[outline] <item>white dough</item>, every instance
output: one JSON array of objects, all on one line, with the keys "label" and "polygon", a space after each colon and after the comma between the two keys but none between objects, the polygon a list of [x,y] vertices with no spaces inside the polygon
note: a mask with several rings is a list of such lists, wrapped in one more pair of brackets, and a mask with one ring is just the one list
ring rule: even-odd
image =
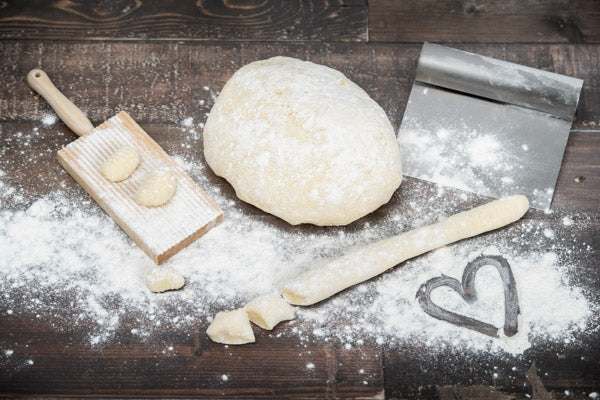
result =
[{"label": "white dough", "polygon": [[185,282],[183,275],[173,269],[165,267],[156,267],[147,274],[146,281],[146,285],[151,292],[163,292],[169,290],[174,290],[179,289],[184,286]]},{"label": "white dough", "polygon": [[302,305],[311,305],[327,298],[351,286],[369,279],[408,259],[454,242],[502,227],[519,219],[527,212],[529,205],[527,198],[521,195],[516,195],[493,201],[470,210],[453,215],[437,223],[423,227],[364,246],[354,248],[344,255],[324,262],[315,266],[287,283],[282,290],[283,295],[291,304]]},{"label": "white dough", "polygon": [[127,179],[133,173],[140,163],[140,158],[136,150],[130,146],[125,146],[115,151],[102,165],[100,169],[101,174],[108,180],[112,182],[118,182]]},{"label": "white dough", "polygon": [[272,294],[261,296],[253,300],[245,306],[245,309],[251,322],[266,330],[271,330],[280,322],[294,319],[295,315],[294,308],[280,296]]},{"label": "white dough", "polygon": [[382,108],[359,87],[338,71],[321,65],[286,57],[276,57],[251,63],[238,70],[225,85],[210,113],[204,129],[204,151],[207,162],[216,174],[225,178],[231,183],[239,198],[283,219],[291,224],[310,223],[317,225],[345,225],[373,211],[388,201],[401,182],[402,176],[400,155],[393,128]]},{"label": "white dough", "polygon": [[206,331],[211,340],[219,343],[228,344],[243,344],[255,342],[255,339],[251,325],[246,311],[242,308],[230,311],[217,313],[213,321]]},{"label": "white dough", "polygon": [[162,168],[150,172],[143,180],[135,196],[135,202],[143,206],[152,207],[161,206],[169,201],[175,192],[176,188],[176,180],[171,170],[167,168]]}]

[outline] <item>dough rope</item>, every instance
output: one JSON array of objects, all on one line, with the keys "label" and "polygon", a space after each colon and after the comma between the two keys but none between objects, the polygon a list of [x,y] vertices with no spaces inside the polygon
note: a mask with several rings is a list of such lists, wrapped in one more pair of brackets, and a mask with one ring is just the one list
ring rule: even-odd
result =
[{"label": "dough rope", "polygon": [[527,198],[521,195],[515,195],[496,200],[470,210],[453,215],[437,223],[423,227],[361,247],[354,248],[343,256],[323,262],[288,282],[282,289],[282,294],[292,305],[311,305],[321,301],[347,288],[380,274],[406,260],[451,243],[502,227],[519,219],[527,212],[529,205]]}]

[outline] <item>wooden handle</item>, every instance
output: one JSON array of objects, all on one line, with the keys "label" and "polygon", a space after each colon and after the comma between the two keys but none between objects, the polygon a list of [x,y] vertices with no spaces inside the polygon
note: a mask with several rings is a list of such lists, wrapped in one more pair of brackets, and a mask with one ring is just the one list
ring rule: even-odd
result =
[{"label": "wooden handle", "polygon": [[84,136],[88,134],[94,129],[93,125],[81,110],[76,106],[56,88],[46,73],[39,69],[32,69],[27,76],[27,81],[31,88],[41,95],[51,106],[66,125],[79,136]]}]

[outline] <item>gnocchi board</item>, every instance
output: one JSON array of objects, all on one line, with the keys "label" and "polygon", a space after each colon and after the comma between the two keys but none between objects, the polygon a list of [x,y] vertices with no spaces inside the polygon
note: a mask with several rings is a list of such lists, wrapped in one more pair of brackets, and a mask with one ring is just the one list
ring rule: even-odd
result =
[{"label": "gnocchi board", "polygon": [[[58,160],[62,167],[69,173],[133,240],[140,248],[158,264],[163,262],[193,242],[222,221],[223,217],[222,211],[207,195],[126,112],[120,112],[91,131],[58,151]],[[177,187],[174,195],[165,205],[158,207],[147,207],[139,205],[134,201],[135,194],[145,176],[153,169],[170,167],[177,182]],[[107,180],[100,174],[100,165],[117,150],[125,146],[131,146],[138,152],[141,161],[139,166],[128,179],[115,183]]]}]

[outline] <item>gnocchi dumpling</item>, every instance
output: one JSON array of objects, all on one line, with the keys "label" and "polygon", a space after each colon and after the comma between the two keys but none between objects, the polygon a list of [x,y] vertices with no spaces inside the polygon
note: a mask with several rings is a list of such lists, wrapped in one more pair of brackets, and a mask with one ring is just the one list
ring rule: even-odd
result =
[{"label": "gnocchi dumpling", "polygon": [[174,290],[179,289],[185,285],[185,278],[178,272],[170,268],[160,267],[156,267],[147,274],[146,281],[146,285],[151,292],[163,292],[169,290]]},{"label": "gnocchi dumpling", "polygon": [[295,318],[295,313],[294,308],[281,297],[274,294],[269,294],[258,297],[246,305],[245,309],[251,322],[266,330],[271,330],[279,323],[286,320],[291,320]]},{"label": "gnocchi dumpling", "polygon": [[232,311],[217,313],[213,321],[208,328],[206,332],[210,339],[216,342],[226,344],[235,344],[235,345],[255,342],[254,334],[247,314],[244,308],[240,308]]},{"label": "gnocchi dumpling", "polygon": [[115,151],[100,167],[100,173],[108,180],[112,182],[118,182],[127,179],[133,173],[140,163],[140,158],[136,150],[130,146],[125,146]]},{"label": "gnocchi dumpling", "polygon": [[143,206],[152,207],[160,206],[168,202],[176,191],[176,180],[171,170],[167,168],[163,168],[161,169],[157,169],[149,173],[142,182],[135,196],[135,202]]}]

